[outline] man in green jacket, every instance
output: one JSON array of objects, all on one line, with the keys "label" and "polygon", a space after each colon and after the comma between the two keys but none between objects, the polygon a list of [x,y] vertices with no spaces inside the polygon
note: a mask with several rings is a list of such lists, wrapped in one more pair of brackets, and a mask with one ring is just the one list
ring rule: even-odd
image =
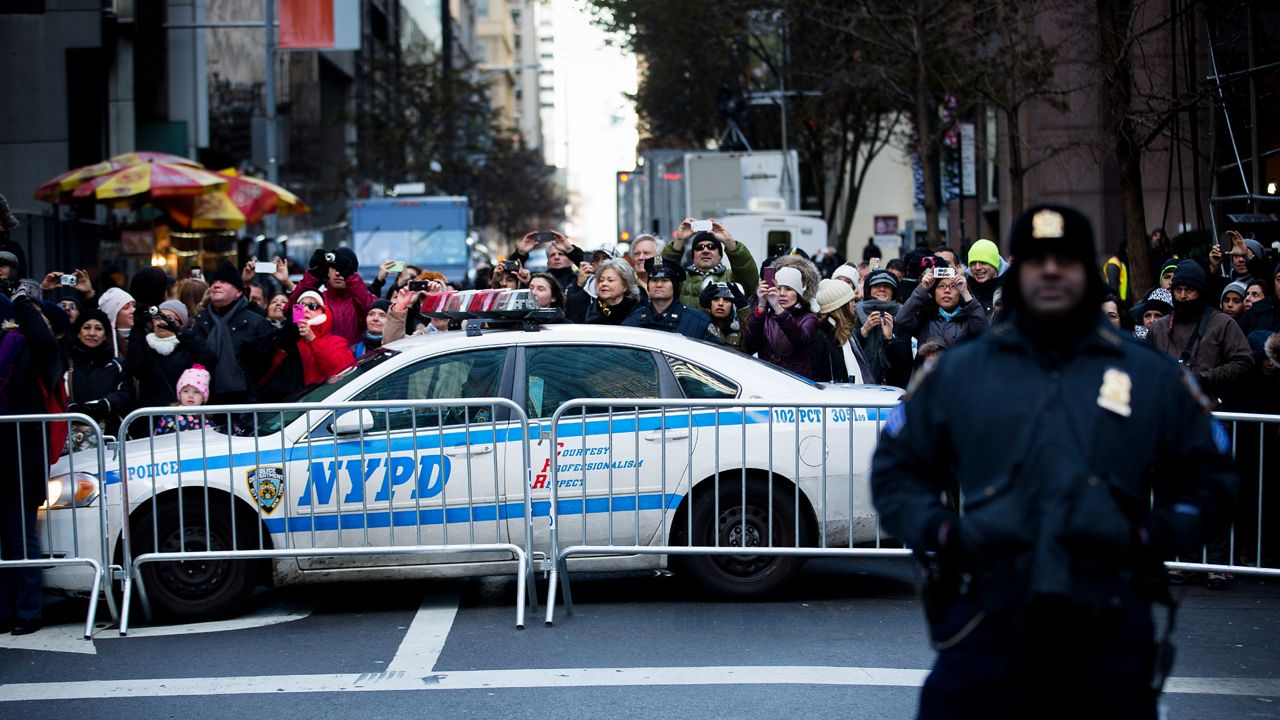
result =
[{"label": "man in green jacket", "polygon": [[686,265],[687,276],[680,288],[678,301],[689,307],[699,307],[700,294],[706,282],[737,283],[741,285],[745,296],[752,297],[759,282],[759,269],[749,250],[743,245],[736,242],[725,228],[718,221],[712,220],[712,230],[695,233],[692,228],[693,219],[686,218],[677,229],[673,242],[664,247],[662,254],[664,258],[681,263],[686,242],[690,243],[692,250],[690,264]]}]

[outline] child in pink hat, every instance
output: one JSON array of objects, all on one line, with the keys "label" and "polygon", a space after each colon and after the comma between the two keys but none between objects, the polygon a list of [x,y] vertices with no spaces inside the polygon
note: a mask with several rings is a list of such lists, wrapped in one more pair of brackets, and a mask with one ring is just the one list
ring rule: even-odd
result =
[{"label": "child in pink hat", "polygon": [[[211,376],[208,370],[198,363],[182,372],[176,386],[179,407],[200,407],[208,401]],[[213,426],[201,415],[188,415],[161,416],[156,419],[155,435],[201,429]]]}]

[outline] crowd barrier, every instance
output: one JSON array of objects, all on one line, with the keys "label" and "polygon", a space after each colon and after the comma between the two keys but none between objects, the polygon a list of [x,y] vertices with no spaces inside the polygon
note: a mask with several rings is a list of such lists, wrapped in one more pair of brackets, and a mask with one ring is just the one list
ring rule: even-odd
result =
[{"label": "crowd barrier", "polygon": [[[18,544],[0,537],[0,570],[11,574],[7,582],[20,583],[21,568],[72,569],[83,566],[91,573],[89,604],[84,627],[84,638],[92,638],[100,594],[111,573],[106,545],[110,530],[106,503],[101,502],[105,441],[100,428],[90,417],[75,412],[46,415],[12,415],[0,417],[0,448],[15,454],[1,458],[5,480],[0,485],[0,508],[6,515],[4,522],[13,524],[21,535]],[[34,473],[45,487],[47,496],[43,503],[29,495],[28,483]],[[67,457],[56,476],[48,460],[56,454]],[[113,619],[119,617],[112,595],[106,596]],[[84,448],[80,453],[66,453],[68,444]],[[18,508],[38,508],[38,512],[22,512]],[[75,510],[91,506],[96,509],[83,512]]]},{"label": "crowd barrier", "polygon": [[[484,560],[515,559],[517,580],[516,626],[523,627],[530,559],[528,483],[521,481],[519,494],[503,478],[528,478],[528,421],[520,407],[502,398],[439,401],[387,401],[162,408],[136,410],[122,422],[122,431],[145,435],[144,439],[120,445],[119,477],[132,479],[121,486],[120,508],[128,508],[121,522],[124,573],[120,633],[126,634],[134,588],[148,618],[156,604],[170,617],[182,618],[195,595],[218,586],[217,601],[231,608],[243,601],[269,564],[248,561],[290,559],[317,569],[335,569],[323,559],[364,557],[367,568],[397,565],[414,556],[482,555]],[[244,435],[206,430],[196,435],[154,435],[154,428],[184,416],[222,428],[235,427]]]},{"label": "crowd barrier", "polygon": [[[567,560],[578,556],[670,556],[695,582],[723,596],[745,595],[771,591],[790,579],[804,557],[909,556],[909,549],[885,546],[871,501],[869,481],[872,451],[890,408],[833,402],[796,404],[749,400],[627,400],[576,399],[562,404],[551,420],[551,549],[554,564],[550,572],[545,623],[553,625],[556,594],[560,587],[567,611],[573,611]],[[600,445],[601,429],[608,428],[607,443]]]},{"label": "crowd barrier", "polygon": [[1266,520],[1276,521],[1280,516],[1280,487],[1268,487],[1266,478],[1280,478],[1280,416],[1215,412],[1215,419],[1224,424],[1227,430],[1240,478],[1234,522],[1227,533],[1206,545],[1198,559],[1180,559],[1166,564],[1172,570],[1224,573],[1243,575],[1280,577],[1280,533],[1267,533]]},{"label": "crowd barrier", "polygon": [[[217,431],[155,435],[179,408],[140,409],[126,417],[121,433],[132,431],[140,441],[112,443],[89,417],[73,414],[0,417],[0,433],[39,424],[39,435],[25,437],[13,465],[22,473],[24,453],[48,449],[48,429],[62,423],[74,423],[73,440],[85,449],[66,456],[41,479],[63,488],[38,520],[41,552],[4,553],[0,568],[80,566],[93,575],[84,635],[90,638],[101,589],[121,580],[120,607],[108,591],[107,604],[125,636],[135,593],[148,619],[157,605],[164,615],[180,618],[190,597],[213,584],[226,588],[225,606],[232,609],[274,561],[293,560],[293,571],[335,569],[355,558],[365,567],[400,568],[425,561],[515,560],[517,587],[516,625],[523,628],[526,604],[538,606],[527,580],[536,569],[548,572],[545,623],[553,624],[557,595],[573,611],[569,568],[616,569],[669,562],[696,583],[725,596],[773,590],[791,578],[803,557],[907,557],[911,551],[882,533],[870,497],[869,480],[872,451],[890,408],[829,403],[789,404],[755,400],[659,400],[579,399],[564,402],[551,419],[532,424],[519,406],[504,398],[470,400],[321,403],[182,408],[184,415],[224,429],[236,425],[244,435]],[[1264,533],[1280,502],[1280,490],[1269,487],[1280,453],[1280,416],[1217,413],[1227,428],[1243,479],[1235,526],[1196,557],[1167,563],[1171,569],[1278,577],[1276,537]]]}]

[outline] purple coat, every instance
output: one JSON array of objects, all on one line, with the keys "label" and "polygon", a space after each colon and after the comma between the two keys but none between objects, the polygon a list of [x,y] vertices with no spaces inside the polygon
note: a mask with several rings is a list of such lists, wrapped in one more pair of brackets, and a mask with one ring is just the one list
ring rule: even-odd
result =
[{"label": "purple coat", "polygon": [[743,350],[750,354],[754,353],[761,359],[808,378],[813,378],[811,345],[818,327],[818,319],[815,314],[798,305],[779,315],[769,311],[764,314],[751,313],[743,333]]}]

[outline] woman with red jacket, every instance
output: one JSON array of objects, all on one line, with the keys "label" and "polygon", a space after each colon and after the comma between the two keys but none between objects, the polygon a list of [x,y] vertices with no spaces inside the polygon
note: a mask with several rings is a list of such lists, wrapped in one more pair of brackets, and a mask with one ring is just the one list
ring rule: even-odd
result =
[{"label": "woman with red jacket", "polygon": [[[306,290],[298,296],[297,305],[303,308],[303,319],[295,323],[287,323],[276,333],[277,350],[271,368],[263,377],[261,399],[269,402],[279,400],[308,385],[320,382],[352,363],[354,358],[350,348],[344,339],[332,332],[332,318],[327,315],[324,296],[313,290]],[[293,316],[291,307],[289,317]]]}]

